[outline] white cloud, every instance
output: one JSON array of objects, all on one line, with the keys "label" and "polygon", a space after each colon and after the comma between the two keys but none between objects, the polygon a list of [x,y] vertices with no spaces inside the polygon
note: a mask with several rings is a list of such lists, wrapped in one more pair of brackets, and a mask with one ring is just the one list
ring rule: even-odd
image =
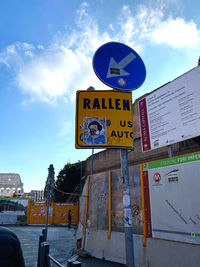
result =
[{"label": "white cloud", "polygon": [[73,90],[75,90],[77,86],[80,86],[82,90],[84,85],[84,74],[88,79],[88,73],[90,69],[88,57],[78,51],[74,52],[72,50],[65,48],[61,48],[56,50],[51,51],[47,51],[39,57],[36,57],[31,61],[20,68],[17,78],[20,88],[22,88],[25,93],[28,93],[43,101],[49,102],[53,102],[56,98],[67,94],[71,96]]},{"label": "white cloud", "polygon": [[182,18],[178,18],[174,19],[170,18],[166,21],[161,21],[152,33],[152,41],[156,42],[157,43],[165,43],[172,46],[177,47],[190,47],[197,46],[200,42],[200,32],[197,28],[195,23],[192,21],[187,22]]},{"label": "white cloud", "polygon": [[29,51],[25,51],[25,55],[30,56],[28,57],[33,57],[33,55],[32,51],[28,50]]},{"label": "white cloud", "polygon": [[6,65],[8,67],[12,67],[18,69],[21,64],[25,64],[23,62],[22,53],[24,56],[28,56],[28,58],[33,55],[33,52],[35,48],[32,44],[16,42],[16,43],[13,44],[6,47],[0,54],[0,63],[2,63]]},{"label": "white cloud", "polygon": [[144,41],[148,40],[151,36],[151,34],[155,27],[161,20],[163,18],[163,14],[162,10],[158,9],[147,8],[142,5],[141,4],[138,8],[138,12],[137,13],[133,15],[130,10],[129,6],[123,6],[122,11],[119,17],[118,18],[118,22],[120,26],[121,30],[118,35],[118,39],[125,43],[130,46],[134,47],[135,50],[139,52],[142,51],[144,45]]},{"label": "white cloud", "polygon": [[149,41],[157,45],[165,43],[173,47],[191,47],[198,44],[200,39],[199,32],[195,23],[191,21],[186,21],[182,18],[173,18],[165,15],[163,8],[149,8],[139,5],[137,13],[133,15],[130,10],[129,6],[125,5],[122,8],[116,23],[110,24],[106,30],[101,33],[97,22],[87,13],[88,3],[83,3],[77,13],[77,19],[76,24],[78,28],[72,32],[66,34],[58,32],[49,47],[44,47],[40,44],[34,46],[31,44],[18,42],[7,47],[0,54],[0,62],[11,68],[15,69],[16,73],[16,81],[19,87],[24,93],[30,97],[30,102],[38,101],[44,101],[50,103],[55,103],[59,98],[66,99],[74,100],[76,90],[85,89],[92,86],[102,89],[107,87],[99,82],[92,69],[92,57],[97,48],[104,43],[111,41],[119,41],[131,46],[138,52],[142,52],[143,48]]},{"label": "white cloud", "polygon": [[37,44],[37,48],[40,49],[44,49],[44,46],[39,44],[38,46]]},{"label": "white cloud", "polygon": [[[84,3],[78,13],[79,15],[77,22],[80,31],[74,31],[70,36],[59,33],[55,37],[51,45],[47,49],[43,49],[38,56],[34,55],[31,61],[21,65],[17,74],[17,81],[19,86],[23,91],[25,93],[29,93],[33,98],[50,103],[55,103],[60,96],[66,100],[66,96],[73,101],[75,97],[75,90],[86,89],[93,84],[94,88],[98,81],[92,69],[92,57],[95,50],[102,44],[111,40],[111,39],[107,32],[100,34],[98,30],[98,25],[87,15],[87,4]],[[41,45],[39,47],[41,51]]]},{"label": "white cloud", "polygon": [[[200,31],[197,26],[193,21],[186,21],[182,18],[179,17],[174,19],[171,17],[166,17],[166,14],[164,12],[164,4],[162,8],[148,8],[142,5],[140,5],[138,9],[138,13],[134,16],[132,15],[128,6],[124,6],[122,10],[122,15],[119,20],[119,22],[126,38],[125,42],[133,45],[139,42],[139,44],[143,45],[142,41],[149,40],[153,43],[158,44],[162,44],[164,43],[176,48],[183,47],[190,47],[197,46],[200,42]],[[139,49],[141,48],[139,45]]]}]

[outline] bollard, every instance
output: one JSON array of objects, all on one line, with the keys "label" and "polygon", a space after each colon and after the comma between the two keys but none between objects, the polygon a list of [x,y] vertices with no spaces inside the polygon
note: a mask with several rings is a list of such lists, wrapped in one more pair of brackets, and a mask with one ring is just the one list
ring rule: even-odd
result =
[{"label": "bollard", "polygon": [[44,237],[44,242],[48,241],[47,240],[47,229],[43,228],[45,229],[42,229],[42,234]]},{"label": "bollard", "polygon": [[68,260],[67,263],[67,267],[81,267],[81,262],[77,261],[72,261]]},{"label": "bollard", "polygon": [[42,246],[42,258],[41,267],[50,267],[50,261],[48,256],[49,254],[49,244],[47,242],[43,242],[41,248]]},{"label": "bollard", "polygon": [[75,262],[72,262],[71,266],[74,267],[81,267],[81,262],[77,261],[73,261]]},{"label": "bollard", "polygon": [[46,233],[46,229],[44,227],[42,230],[42,235],[46,236],[45,235]]},{"label": "bollard", "polygon": [[39,237],[39,241],[38,254],[38,258],[37,267],[41,267],[41,262],[42,258],[41,260],[42,255],[41,250],[41,246],[44,241],[44,235],[40,235]]}]

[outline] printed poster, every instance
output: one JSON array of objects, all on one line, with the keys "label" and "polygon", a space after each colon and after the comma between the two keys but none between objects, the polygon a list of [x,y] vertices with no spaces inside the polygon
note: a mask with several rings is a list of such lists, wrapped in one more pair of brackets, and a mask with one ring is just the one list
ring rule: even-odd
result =
[{"label": "printed poster", "polygon": [[200,135],[200,104],[199,106],[200,98],[200,66],[199,66],[154,91],[139,101],[140,125],[142,140],[142,147],[143,151],[146,151],[169,145],[189,139]]},{"label": "printed poster", "polygon": [[143,164],[143,171],[148,171],[150,201],[152,232],[152,237],[162,238],[172,240],[200,244],[200,199],[199,195],[200,189],[200,152],[166,159]]}]

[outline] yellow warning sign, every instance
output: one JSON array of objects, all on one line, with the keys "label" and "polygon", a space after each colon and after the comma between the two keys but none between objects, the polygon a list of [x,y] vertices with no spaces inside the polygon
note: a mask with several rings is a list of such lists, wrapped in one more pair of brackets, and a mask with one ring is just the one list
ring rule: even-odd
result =
[{"label": "yellow warning sign", "polygon": [[132,92],[100,91],[77,91],[76,96],[76,139],[75,144],[76,148],[116,148],[133,149],[133,125],[132,102]]}]

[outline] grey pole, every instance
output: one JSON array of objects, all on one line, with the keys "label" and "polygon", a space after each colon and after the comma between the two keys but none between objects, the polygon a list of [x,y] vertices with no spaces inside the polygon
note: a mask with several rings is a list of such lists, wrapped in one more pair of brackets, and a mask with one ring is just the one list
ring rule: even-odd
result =
[{"label": "grey pole", "polygon": [[45,235],[44,241],[47,241],[47,237],[48,225],[49,209],[50,203],[50,194],[49,187],[48,185],[47,199],[47,209],[46,220],[45,229],[45,233],[44,237]]},{"label": "grey pole", "polygon": [[82,161],[79,160],[80,168],[80,190],[81,188],[80,192],[81,194],[82,190]]},{"label": "grey pole", "polygon": [[91,177],[93,174],[93,164],[94,152],[94,148],[92,148],[92,153],[91,166]]},{"label": "grey pole", "polygon": [[48,222],[49,212],[49,208],[51,199],[53,194],[53,190],[55,181],[55,174],[53,164],[50,164],[49,168],[48,169],[49,173],[47,178],[46,187],[45,187],[47,191],[47,213],[46,217],[45,234],[45,241],[47,241]]},{"label": "grey pole", "polygon": [[168,148],[168,155],[169,157],[173,157],[174,156],[173,149],[172,145],[169,145]]},{"label": "grey pole", "polygon": [[[91,170],[90,174],[92,177],[93,173],[93,162],[94,152],[94,148],[92,148],[92,152],[91,165]],[[87,216],[86,218],[86,224],[84,236],[83,245],[83,250],[85,250],[85,246],[86,236],[87,220]],[[88,210],[88,205],[87,208]]]},{"label": "grey pole", "polygon": [[126,255],[126,266],[129,267],[135,267],[134,258],[134,250],[133,239],[132,220],[131,208],[130,195],[129,176],[128,163],[128,154],[127,150],[123,149],[120,150],[121,164],[121,171],[122,177],[124,181],[124,192],[123,196],[124,220],[125,243]]}]

